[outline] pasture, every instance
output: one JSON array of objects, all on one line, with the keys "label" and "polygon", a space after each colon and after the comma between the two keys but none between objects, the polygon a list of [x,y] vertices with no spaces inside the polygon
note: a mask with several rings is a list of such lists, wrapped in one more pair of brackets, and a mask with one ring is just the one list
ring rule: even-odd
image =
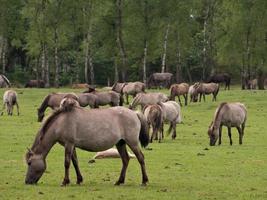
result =
[{"label": "pasture", "polygon": [[[267,199],[267,134],[266,130],[267,116],[267,91],[242,91],[237,87],[232,87],[230,91],[220,90],[217,102],[212,102],[210,95],[206,97],[206,102],[190,104],[186,107],[182,106],[183,124],[177,124],[177,139],[172,141],[171,136],[166,136],[159,145],[156,140],[148,146],[153,150],[143,150],[149,179],[148,187],[140,187],[141,179],[140,166],[136,159],[131,159],[127,172],[124,186],[113,186],[118,179],[121,168],[121,159],[110,159],[98,160],[94,163],[87,163],[95,154],[77,149],[78,158],[84,181],[81,186],[75,185],[76,178],[72,164],[70,169],[71,184],[66,187],[59,187],[64,175],[64,150],[58,143],[53,147],[47,158],[47,169],[37,185],[32,186],[24,184],[26,169],[24,158],[26,148],[31,146],[40,125],[37,121],[37,109],[45,95],[53,91],[72,91],[79,92],[80,90],[62,88],[58,89],[17,89],[21,115],[17,117],[15,109],[14,116],[7,116],[6,112],[0,118],[0,199],[136,199],[247,199]],[[238,143],[238,134],[236,129],[232,129],[233,146],[230,146],[226,128],[223,129],[221,146],[210,147],[207,131],[215,110],[219,103],[225,101],[239,101],[244,103],[248,110],[248,118],[242,147]],[[5,90],[1,88],[0,93],[1,99]],[[165,93],[170,93],[166,90],[161,91]],[[167,124],[164,129],[167,131]]]}]

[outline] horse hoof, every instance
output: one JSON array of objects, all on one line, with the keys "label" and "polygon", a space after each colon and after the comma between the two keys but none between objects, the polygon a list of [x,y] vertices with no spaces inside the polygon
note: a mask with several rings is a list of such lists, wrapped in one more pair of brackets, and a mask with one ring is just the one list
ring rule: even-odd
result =
[{"label": "horse hoof", "polygon": [[71,182],[68,180],[63,180],[62,184],[61,185],[62,187],[66,186]]},{"label": "horse hoof", "polygon": [[124,183],[122,182],[118,181],[113,185],[118,186],[122,184]]},{"label": "horse hoof", "polygon": [[147,186],[147,183],[142,183],[141,186],[143,187]]}]

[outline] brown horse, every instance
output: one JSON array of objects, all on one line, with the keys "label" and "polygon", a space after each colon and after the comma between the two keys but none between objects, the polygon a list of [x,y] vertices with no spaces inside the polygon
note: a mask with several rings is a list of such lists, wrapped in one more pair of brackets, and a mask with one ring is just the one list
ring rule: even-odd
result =
[{"label": "brown horse", "polygon": [[173,74],[171,73],[153,73],[149,78],[147,84],[148,88],[157,87],[162,87],[169,88],[172,82]]},{"label": "brown horse", "polygon": [[129,106],[130,109],[135,109],[137,105],[141,105],[142,110],[143,109],[145,105],[150,105],[157,104],[161,102],[165,102],[169,100],[168,99],[167,95],[166,95],[162,93],[141,93],[137,94],[135,98],[134,98],[132,102]]},{"label": "brown horse", "polygon": [[209,77],[207,81],[207,83],[212,83],[210,82],[217,83],[223,83],[224,81],[225,85],[225,91],[228,87],[228,91],[230,89],[230,85],[231,79],[230,75],[227,73],[221,73],[219,74],[215,74]]},{"label": "brown horse", "polygon": [[178,96],[178,99],[181,106],[182,106],[181,100],[180,99],[180,95],[183,95],[185,102],[185,107],[187,104],[188,99],[188,95],[189,85],[186,83],[182,83],[180,84],[175,84],[171,85],[170,90],[170,98],[168,99],[175,101],[175,97]]},{"label": "brown horse", "polygon": [[152,144],[153,140],[153,139],[158,140],[159,144],[160,143],[163,137],[163,113],[162,109],[159,105],[155,104],[156,105],[149,105],[145,106],[143,112],[149,127],[152,126],[152,134],[150,138],[150,141]]},{"label": "brown horse", "polygon": [[125,95],[126,99],[126,103],[129,104],[128,96],[131,95],[133,96],[133,99],[136,95],[137,94],[143,92],[145,92],[145,84],[137,81],[137,82],[120,83],[116,83],[112,86],[112,90],[116,92],[122,94],[120,95]]},{"label": "brown horse", "polygon": [[45,86],[45,82],[42,80],[30,80],[25,84],[25,88],[34,88],[32,87],[40,88],[44,88]]},{"label": "brown horse", "polygon": [[208,130],[208,134],[210,138],[210,146],[214,146],[218,138],[219,138],[219,146],[221,143],[222,126],[227,126],[228,130],[228,134],[230,141],[230,145],[232,145],[231,131],[231,127],[236,127],[239,133],[239,143],[241,146],[244,133],[245,125],[247,117],[247,112],[246,108],[244,104],[238,103],[228,103],[224,102],[219,105],[215,112],[213,120]]},{"label": "brown horse", "polygon": [[17,93],[15,91],[11,90],[7,90],[7,92],[6,90],[3,96],[3,106],[2,110],[1,115],[3,115],[5,107],[7,108],[7,113],[8,115],[12,115],[13,113],[13,106],[16,105],[17,109],[17,115],[19,115],[19,107],[17,97]]},{"label": "brown horse", "polygon": [[104,106],[109,104],[111,106],[122,106],[123,104],[123,99],[122,95],[116,92],[112,91],[98,91],[93,88],[89,88],[89,89],[83,92],[84,93],[89,93],[93,94],[97,96],[97,101],[99,106]]},{"label": "brown horse", "polygon": [[26,161],[28,165],[28,168],[25,180],[25,184],[36,184],[43,174],[46,169],[46,158],[50,150],[57,142],[65,147],[65,160],[64,164],[65,168],[65,176],[61,184],[64,186],[70,184],[69,173],[70,162],[72,161],[77,177],[77,184],[80,184],[83,180],[78,164],[78,161],[76,153],[76,147],[87,151],[96,152],[106,150],[116,145],[121,157],[123,166],[118,181],[114,184],[119,185],[124,183],[127,168],[129,160],[130,159],[126,149],[126,143],[135,155],[140,164],[142,173],[142,183],[144,186],[148,182],[148,178],[146,172],[144,157],[139,146],[139,140],[144,148],[147,146],[149,142],[147,131],[147,125],[143,115],[135,112],[123,107],[116,107],[104,109],[83,109],[77,106],[78,104],[74,99],[68,98],[67,99],[63,99],[62,106],[47,119],[36,136],[33,145],[26,154]]},{"label": "brown horse", "polygon": [[66,97],[70,97],[77,100],[80,104],[80,106],[85,107],[88,105],[92,108],[98,108],[97,100],[97,96],[96,96],[92,94],[88,94],[82,93],[77,95],[73,93],[52,93],[46,96],[41,104],[41,106],[37,109],[38,113],[38,122],[41,122],[43,119],[45,114],[45,110],[49,107],[54,110],[55,109],[59,107],[60,105],[61,100]]},{"label": "brown horse", "polygon": [[216,101],[216,98],[218,94],[219,90],[219,84],[215,83],[196,83],[194,86],[196,90],[197,94],[196,95],[200,94],[199,95],[199,102],[201,102],[201,99],[202,95],[205,103],[205,95],[208,94],[213,94],[213,98],[212,101]]}]

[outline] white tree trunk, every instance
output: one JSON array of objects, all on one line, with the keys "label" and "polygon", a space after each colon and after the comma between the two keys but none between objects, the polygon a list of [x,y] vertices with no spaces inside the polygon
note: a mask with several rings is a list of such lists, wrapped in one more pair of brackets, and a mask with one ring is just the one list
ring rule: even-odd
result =
[{"label": "white tree trunk", "polygon": [[146,86],[147,81],[146,78],[146,66],[147,52],[148,44],[146,43],[148,43],[146,39],[145,41],[144,53],[143,62],[143,81]]},{"label": "white tree trunk", "polygon": [[42,45],[42,49],[41,52],[42,50],[41,61],[41,79],[45,81],[45,48],[43,43]]},{"label": "white tree trunk", "polygon": [[46,45],[45,48],[45,73],[46,81],[45,85],[46,87],[50,87],[50,74],[49,71],[50,73],[49,66],[49,62],[47,54],[48,54]]},{"label": "white tree trunk", "polygon": [[55,30],[55,47],[54,51],[55,67],[55,87],[59,87],[59,70],[58,55],[58,36],[57,27]]},{"label": "white tree trunk", "polygon": [[162,61],[161,72],[164,73],[166,68],[166,58],[167,46],[168,36],[169,32],[170,24],[168,24],[166,30],[164,40],[163,50]]}]

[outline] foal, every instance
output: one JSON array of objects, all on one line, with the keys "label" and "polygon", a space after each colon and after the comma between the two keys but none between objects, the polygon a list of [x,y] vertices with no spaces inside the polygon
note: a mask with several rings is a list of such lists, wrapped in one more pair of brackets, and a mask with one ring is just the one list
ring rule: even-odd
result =
[{"label": "foal", "polygon": [[3,96],[3,108],[1,114],[2,116],[5,108],[6,106],[7,108],[7,113],[8,115],[12,115],[13,113],[13,106],[16,105],[17,109],[17,115],[19,115],[19,107],[17,99],[17,93],[15,91],[11,90],[7,90],[7,92],[6,90]]}]

